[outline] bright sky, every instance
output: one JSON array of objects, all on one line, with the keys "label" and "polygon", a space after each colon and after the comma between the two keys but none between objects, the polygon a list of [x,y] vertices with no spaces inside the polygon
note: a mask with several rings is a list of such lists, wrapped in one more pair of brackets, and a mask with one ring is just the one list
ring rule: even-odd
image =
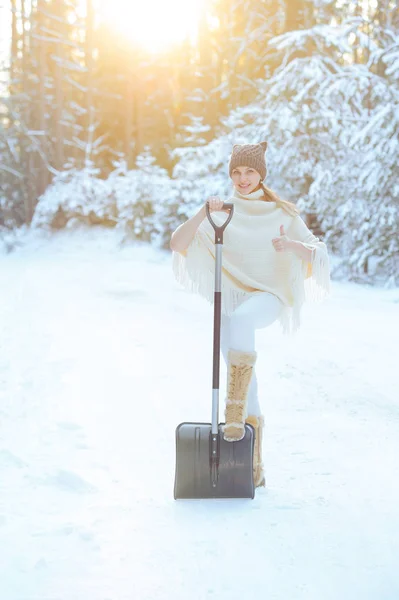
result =
[{"label": "bright sky", "polygon": [[182,40],[187,36],[191,38],[195,36],[200,15],[205,0],[97,0],[98,10],[105,18],[107,22],[129,40],[137,41],[147,49],[157,51]]}]

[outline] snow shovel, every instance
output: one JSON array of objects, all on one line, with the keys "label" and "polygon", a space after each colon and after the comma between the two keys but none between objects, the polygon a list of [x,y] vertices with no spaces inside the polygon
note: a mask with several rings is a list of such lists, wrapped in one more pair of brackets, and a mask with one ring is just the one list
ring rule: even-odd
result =
[{"label": "snow shovel", "polygon": [[227,219],[223,225],[218,227],[211,218],[208,203],[206,203],[206,214],[215,231],[215,281],[214,306],[213,363],[212,402],[212,423],[183,422],[176,427],[176,461],[174,491],[174,499],[240,498],[254,498],[255,491],[253,477],[253,459],[255,435],[254,428],[249,424],[245,423],[245,435],[241,441],[229,442],[224,440],[222,427],[224,423],[218,424],[219,416],[220,337],[221,323],[221,279],[223,232],[233,215],[235,205],[225,202],[222,208],[230,211]]}]

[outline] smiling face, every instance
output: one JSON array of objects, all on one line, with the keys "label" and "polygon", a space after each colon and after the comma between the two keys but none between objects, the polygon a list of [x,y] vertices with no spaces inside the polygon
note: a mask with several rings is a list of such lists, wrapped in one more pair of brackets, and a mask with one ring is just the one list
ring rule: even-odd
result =
[{"label": "smiling face", "polygon": [[260,174],[254,169],[250,167],[241,166],[239,167],[235,167],[231,174],[231,176],[235,189],[242,194],[249,194],[254,191],[259,187],[259,183],[261,179]]}]

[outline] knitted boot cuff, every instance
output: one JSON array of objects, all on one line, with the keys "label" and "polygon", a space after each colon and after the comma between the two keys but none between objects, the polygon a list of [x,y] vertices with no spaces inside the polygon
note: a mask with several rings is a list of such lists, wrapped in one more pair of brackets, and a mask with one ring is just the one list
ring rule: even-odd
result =
[{"label": "knitted boot cuff", "polygon": [[252,366],[255,364],[257,357],[257,352],[248,352],[231,349],[229,349],[228,354],[228,359],[230,363],[238,366],[242,366],[247,365]]}]

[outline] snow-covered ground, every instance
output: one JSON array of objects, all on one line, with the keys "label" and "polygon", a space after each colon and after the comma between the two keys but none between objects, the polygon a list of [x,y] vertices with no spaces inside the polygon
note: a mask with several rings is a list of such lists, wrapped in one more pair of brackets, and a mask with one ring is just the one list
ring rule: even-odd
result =
[{"label": "snow-covered ground", "polygon": [[[268,488],[257,489],[255,500],[174,500],[175,428],[182,420],[210,420],[213,307],[182,289],[172,277],[171,254],[141,245],[120,247],[115,232],[94,229],[89,232],[64,232],[50,239],[32,237],[13,253],[0,255],[0,600],[231,600],[263,598],[270,600],[397,600],[399,596],[399,423],[398,358],[399,290],[376,289],[333,281],[333,295],[326,303],[304,306],[302,329],[295,339],[282,336],[278,323],[257,333],[259,396],[267,422],[264,451]],[[221,403],[225,392],[225,367],[222,361]]]}]

